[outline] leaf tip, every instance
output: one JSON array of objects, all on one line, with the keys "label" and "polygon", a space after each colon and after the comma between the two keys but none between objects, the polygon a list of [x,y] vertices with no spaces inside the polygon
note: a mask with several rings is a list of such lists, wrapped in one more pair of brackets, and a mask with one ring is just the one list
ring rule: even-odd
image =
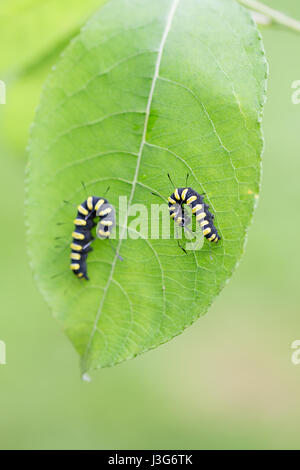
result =
[{"label": "leaf tip", "polygon": [[81,379],[82,377],[82,381],[90,383],[92,380],[89,374],[87,373],[83,373]]}]

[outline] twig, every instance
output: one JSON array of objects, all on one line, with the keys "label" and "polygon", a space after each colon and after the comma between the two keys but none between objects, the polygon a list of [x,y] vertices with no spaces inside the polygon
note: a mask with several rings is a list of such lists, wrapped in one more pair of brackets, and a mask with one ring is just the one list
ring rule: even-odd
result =
[{"label": "twig", "polygon": [[256,11],[252,10],[250,10],[251,15],[255,22],[259,25],[266,26],[270,26],[273,22],[271,18],[270,17]]},{"label": "twig", "polygon": [[247,7],[251,9],[269,17],[273,21],[295,31],[300,32],[300,21],[299,21],[288,16],[281,12],[271,8],[256,0],[237,0],[242,4]]}]

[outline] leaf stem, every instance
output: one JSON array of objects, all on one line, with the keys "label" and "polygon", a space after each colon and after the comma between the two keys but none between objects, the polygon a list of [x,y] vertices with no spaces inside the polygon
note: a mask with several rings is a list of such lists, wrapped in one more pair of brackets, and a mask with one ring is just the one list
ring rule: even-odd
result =
[{"label": "leaf stem", "polygon": [[292,18],[277,10],[273,9],[262,3],[256,0],[237,0],[242,4],[249,8],[265,15],[272,19],[275,22],[295,31],[300,32],[300,21]]}]

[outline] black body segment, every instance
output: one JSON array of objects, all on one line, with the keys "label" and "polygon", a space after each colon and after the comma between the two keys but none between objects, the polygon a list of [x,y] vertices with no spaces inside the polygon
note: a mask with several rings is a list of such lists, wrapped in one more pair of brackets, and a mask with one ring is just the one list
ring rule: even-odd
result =
[{"label": "black body segment", "polygon": [[206,204],[202,195],[199,195],[196,191],[189,187],[185,188],[176,188],[173,193],[168,199],[168,204],[170,212],[170,217],[174,219],[175,222],[181,226],[184,226],[187,222],[184,217],[183,212],[183,205],[186,204],[191,208],[192,212],[200,226],[203,232],[203,234],[209,241],[217,243],[221,238],[218,233],[213,221],[215,216],[209,211],[209,205]]},{"label": "black body segment", "polygon": [[[72,234],[73,239],[71,245],[71,252],[70,257],[71,259],[70,268],[78,278],[88,279],[86,262],[88,253],[92,251],[91,244],[94,239],[91,233],[92,228],[97,225],[94,219],[99,216],[99,223],[96,232],[98,237],[104,239],[109,238],[115,225],[115,212],[113,206],[104,198],[94,196],[90,196],[81,204],[78,207],[77,215],[74,221],[75,228]],[[99,224],[101,227],[101,232],[98,228]]]}]

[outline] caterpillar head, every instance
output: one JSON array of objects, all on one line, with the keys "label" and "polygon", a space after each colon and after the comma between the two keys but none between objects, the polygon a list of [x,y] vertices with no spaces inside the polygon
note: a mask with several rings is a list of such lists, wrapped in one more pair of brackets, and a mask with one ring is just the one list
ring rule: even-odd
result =
[{"label": "caterpillar head", "polygon": [[110,204],[106,204],[102,205],[98,212],[97,210],[96,216],[99,216],[99,222],[97,225],[96,229],[96,233],[98,238],[103,239],[109,238],[116,224],[116,218],[115,211],[114,207]]}]

